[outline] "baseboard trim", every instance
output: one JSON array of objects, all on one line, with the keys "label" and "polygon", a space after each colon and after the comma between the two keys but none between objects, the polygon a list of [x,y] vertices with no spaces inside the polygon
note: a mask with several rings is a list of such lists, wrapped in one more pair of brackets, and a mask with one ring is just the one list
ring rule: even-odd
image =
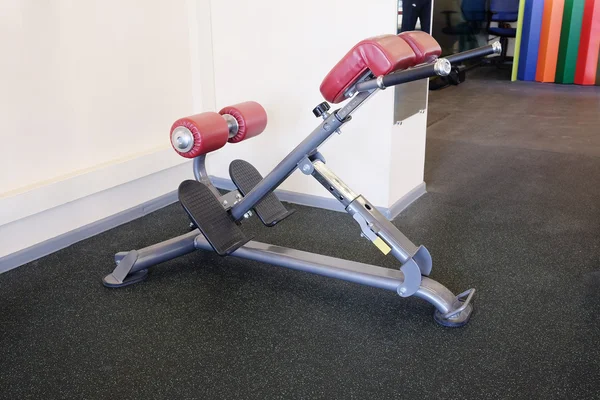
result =
[{"label": "baseboard trim", "polygon": [[169,148],[160,148],[125,158],[115,160],[51,180],[37,183],[30,187],[20,190],[0,194],[0,226],[61,206],[118,186],[134,181],[185,163],[192,163],[187,159],[183,159],[175,154],[169,145]]},{"label": "baseboard trim", "polygon": [[[332,198],[283,190],[276,190],[275,193],[280,200],[291,203],[325,209],[334,211],[345,212],[344,208],[336,199]],[[423,182],[414,188],[408,193],[397,201],[390,207],[377,207],[379,211],[383,214],[390,220],[396,217],[416,200],[426,193],[426,184]],[[220,189],[227,190],[235,190],[237,189],[230,179],[215,177],[210,177],[213,184]]]},{"label": "baseboard trim", "polygon": [[176,202],[178,193],[174,191],[153,199],[139,205],[68,232],[53,238],[0,258],[0,274],[33,261],[67,247],[71,245],[146,215]]},{"label": "baseboard trim", "polygon": [[[0,274],[43,257],[76,243],[144,216],[178,201],[177,192],[173,191],[164,195],[123,211],[37,244],[0,258]],[[274,191],[279,199],[286,202],[341,212],[345,211],[342,205],[335,199],[283,190]],[[424,181],[388,208],[382,207],[377,207],[388,219],[392,220],[427,191]],[[214,185],[220,189],[227,190],[235,190],[235,186],[231,180],[223,178],[211,177]]]},{"label": "baseboard trim", "polygon": [[305,194],[282,190],[280,190],[275,192],[279,199],[286,202],[296,204],[313,207],[340,212],[345,212],[344,208],[335,198],[327,198],[314,195]]},{"label": "baseboard trim", "polygon": [[395,218],[409,206],[418,199],[426,193],[426,183],[422,182],[392,205],[387,210],[384,214],[389,220],[393,220]]},{"label": "baseboard trim", "polygon": [[[307,194],[278,189],[275,193],[280,200],[286,202],[302,205],[320,208],[335,211],[345,211],[343,207],[336,199]],[[217,188],[225,190],[237,190],[237,188],[230,179],[211,176],[211,180]]]}]

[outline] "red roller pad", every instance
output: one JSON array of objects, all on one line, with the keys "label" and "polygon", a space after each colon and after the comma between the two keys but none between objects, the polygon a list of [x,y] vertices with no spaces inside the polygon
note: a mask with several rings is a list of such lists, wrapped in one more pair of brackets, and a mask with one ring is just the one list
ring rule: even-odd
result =
[{"label": "red roller pad", "polygon": [[262,133],[266,127],[267,123],[267,115],[265,109],[258,103],[253,101],[249,101],[226,107],[219,111],[220,115],[228,114],[232,116],[237,120],[238,126],[238,130],[237,134],[229,139],[229,142],[236,143],[256,136]]},{"label": "red roller pad", "polygon": [[429,63],[437,59],[441,53],[441,48],[437,41],[432,36],[425,32],[421,31],[407,31],[398,35],[407,42],[414,52],[416,56],[416,64]]},{"label": "red roller pad", "polygon": [[183,153],[173,146],[176,152],[182,156],[188,158],[193,158],[216,150],[222,147],[227,143],[229,130],[227,123],[223,117],[217,113],[213,112],[206,112],[177,120],[172,126],[170,133],[171,135],[177,127],[184,126],[192,132],[194,139],[194,144],[191,150]]},{"label": "red roller pad", "polygon": [[416,57],[414,52],[406,41],[396,35],[389,34],[367,39],[360,42],[349,51],[340,62],[336,64],[323,81],[320,87],[320,91],[326,100],[332,103],[338,103],[345,100],[344,92],[350,87],[369,69],[376,76],[385,75],[394,71],[410,67],[416,64]]}]

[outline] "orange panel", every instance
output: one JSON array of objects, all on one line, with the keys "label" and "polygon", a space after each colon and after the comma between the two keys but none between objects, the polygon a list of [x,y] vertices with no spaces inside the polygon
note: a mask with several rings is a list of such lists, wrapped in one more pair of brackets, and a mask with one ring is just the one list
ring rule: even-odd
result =
[{"label": "orange panel", "polygon": [[559,49],[562,23],[564,6],[564,0],[545,0],[541,32],[538,61],[537,67],[536,80],[540,82],[554,82],[556,73],[556,69]]}]

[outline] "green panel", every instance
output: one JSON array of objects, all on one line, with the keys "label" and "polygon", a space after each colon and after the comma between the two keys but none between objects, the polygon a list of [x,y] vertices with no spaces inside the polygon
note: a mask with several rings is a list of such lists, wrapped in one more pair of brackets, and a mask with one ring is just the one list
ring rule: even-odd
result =
[{"label": "green panel", "polygon": [[519,66],[521,43],[523,27],[523,23],[525,4],[526,0],[520,0],[519,4],[519,8],[517,25],[515,45],[512,70],[511,81],[517,81],[518,64]]},{"label": "green panel", "polygon": [[599,86],[600,86],[600,58],[599,56],[598,63],[596,79],[596,85]]},{"label": "green panel", "polygon": [[564,9],[560,43],[557,66],[555,81],[558,83],[574,83],[575,72],[576,68],[583,15],[585,0],[566,0]]}]

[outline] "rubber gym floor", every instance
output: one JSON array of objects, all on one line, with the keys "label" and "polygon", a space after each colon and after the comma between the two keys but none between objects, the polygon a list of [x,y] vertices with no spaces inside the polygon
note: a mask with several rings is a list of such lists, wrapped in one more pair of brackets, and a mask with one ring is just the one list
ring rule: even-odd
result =
[{"label": "rubber gym floor", "polygon": [[[101,286],[101,278],[113,269],[112,256],[117,251],[143,247],[187,231],[187,218],[178,203],[65,249],[0,276],[0,397],[6,399],[291,399],[388,399],[583,399],[600,398],[600,134],[600,88],[480,81],[473,78],[457,87],[431,92],[425,180],[428,192],[393,221],[414,243],[427,245],[435,261],[432,276],[456,293],[472,287],[477,288],[475,313],[466,328],[448,329],[434,324],[432,306],[416,298],[403,299],[392,293],[252,262],[198,252],[155,267],[146,282],[116,291]],[[345,214],[292,205],[298,212],[276,228],[263,228],[256,219],[245,226],[256,240],[396,268],[395,260],[378,255],[369,243],[360,239],[354,221]]]}]

